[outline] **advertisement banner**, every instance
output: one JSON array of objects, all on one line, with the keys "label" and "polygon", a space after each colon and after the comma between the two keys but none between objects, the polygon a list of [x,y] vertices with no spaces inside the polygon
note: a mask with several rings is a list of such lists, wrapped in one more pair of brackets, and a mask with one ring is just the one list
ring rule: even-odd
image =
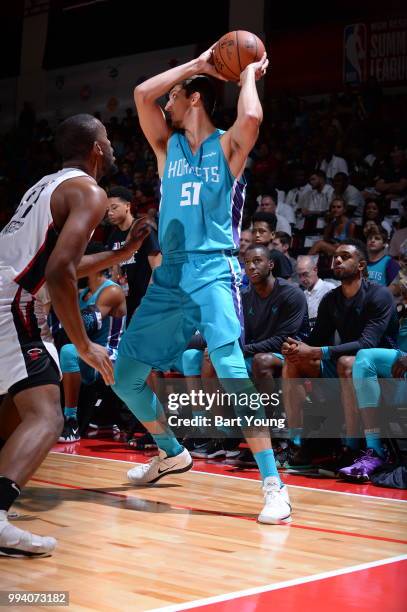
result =
[{"label": "advertisement banner", "polygon": [[407,18],[399,18],[349,24],[344,23],[318,24],[312,27],[284,32],[276,32],[272,35],[269,50],[271,62],[271,69],[268,75],[268,89],[271,95],[285,92],[293,94],[307,95],[341,91],[345,83],[354,86],[362,85],[373,75],[383,87],[407,86]]}]

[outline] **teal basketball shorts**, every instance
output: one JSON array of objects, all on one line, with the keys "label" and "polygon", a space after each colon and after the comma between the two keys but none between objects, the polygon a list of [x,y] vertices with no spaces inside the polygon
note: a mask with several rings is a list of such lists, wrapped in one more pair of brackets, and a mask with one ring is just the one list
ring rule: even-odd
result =
[{"label": "teal basketball shorts", "polygon": [[163,264],[153,271],[153,284],[149,285],[147,292],[133,316],[119,346],[119,354],[138,360],[157,369],[166,370],[176,363],[179,356],[185,349],[195,331],[199,330],[207,342],[209,354],[214,350],[238,339],[241,335],[243,319],[239,289],[240,279],[240,266],[238,260],[224,252],[203,254],[185,254],[163,257]]}]

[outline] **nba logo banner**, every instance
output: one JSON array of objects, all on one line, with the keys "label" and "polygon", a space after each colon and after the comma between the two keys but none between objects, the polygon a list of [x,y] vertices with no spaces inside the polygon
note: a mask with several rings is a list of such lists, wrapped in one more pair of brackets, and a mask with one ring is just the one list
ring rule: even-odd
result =
[{"label": "nba logo banner", "polygon": [[343,82],[354,85],[362,83],[366,80],[367,72],[367,36],[365,23],[347,25],[344,29],[343,54]]}]

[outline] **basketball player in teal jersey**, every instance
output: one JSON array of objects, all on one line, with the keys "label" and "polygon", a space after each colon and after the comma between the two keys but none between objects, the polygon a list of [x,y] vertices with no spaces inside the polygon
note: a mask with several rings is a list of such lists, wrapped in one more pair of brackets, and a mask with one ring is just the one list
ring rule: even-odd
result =
[{"label": "basketball player in teal jersey", "polygon": [[[151,78],[135,88],[135,101],[141,126],[157,158],[162,194],[160,207],[159,238],[163,258],[162,265],[154,271],[153,281],[122,339],[116,364],[114,389],[155,439],[160,453],[150,463],[132,468],[128,473],[129,481],[136,485],[152,484],[167,474],[185,472],[192,467],[191,455],[178,442],[168,426],[161,406],[146,381],[152,367],[165,371],[185,349],[193,333],[198,329],[206,340],[211,361],[227,392],[231,382],[248,392],[257,392],[250,384],[243,356],[239,345],[241,306],[238,286],[240,270],[237,254],[245,188],[243,173],[247,157],[256,142],[262,118],[262,108],[257,94],[256,81],[264,75],[268,64],[266,54],[258,61],[247,66],[240,76],[240,92],[235,123],[226,133],[214,127],[211,117],[215,103],[215,92],[210,76],[220,77],[211,62],[212,48],[196,59]],[[258,520],[267,524],[291,521],[291,509],[286,488],[279,479],[268,431],[264,430],[260,437],[250,436],[248,442],[258,464],[263,481],[265,503]],[[170,128],[157,100],[168,92],[169,96],[165,108],[171,120]]]}]

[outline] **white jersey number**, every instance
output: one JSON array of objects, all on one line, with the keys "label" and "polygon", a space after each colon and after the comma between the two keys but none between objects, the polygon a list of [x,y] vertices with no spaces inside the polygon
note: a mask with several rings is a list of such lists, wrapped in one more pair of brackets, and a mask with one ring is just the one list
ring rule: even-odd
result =
[{"label": "white jersey number", "polygon": [[202,183],[198,182],[187,182],[182,184],[182,190],[180,204],[182,206],[198,205],[199,203],[200,192]]}]

